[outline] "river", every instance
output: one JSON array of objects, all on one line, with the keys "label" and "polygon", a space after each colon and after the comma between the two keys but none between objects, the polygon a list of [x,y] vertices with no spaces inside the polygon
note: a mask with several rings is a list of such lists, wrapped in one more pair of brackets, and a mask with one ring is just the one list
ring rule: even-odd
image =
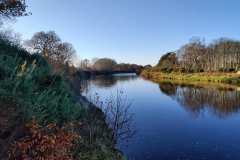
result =
[{"label": "river", "polygon": [[129,74],[118,75],[97,77],[88,81],[88,84],[85,90],[85,94],[91,101],[94,94],[97,93],[103,101],[120,91],[124,93],[127,97],[127,101],[131,105],[129,109],[129,114],[133,114],[134,134],[126,139],[118,141],[118,148],[131,160],[211,160],[215,159],[220,160],[238,160],[240,156],[240,92],[236,90],[226,90],[209,87],[210,88],[197,87],[185,85],[177,85],[167,82],[158,84],[144,79],[135,75]]}]

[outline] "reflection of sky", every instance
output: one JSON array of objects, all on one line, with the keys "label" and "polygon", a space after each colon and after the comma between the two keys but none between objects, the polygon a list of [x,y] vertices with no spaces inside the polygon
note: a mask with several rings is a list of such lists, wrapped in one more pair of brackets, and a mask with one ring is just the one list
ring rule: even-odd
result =
[{"label": "reflection of sky", "polygon": [[129,143],[125,143],[119,147],[124,151],[124,153],[138,160],[144,160],[146,159],[155,160],[159,159],[170,160],[179,158],[180,159],[212,159],[224,160],[228,158],[233,159],[240,157],[240,148],[239,144],[240,136],[240,126],[239,128],[240,116],[238,112],[223,119],[213,114],[207,109],[197,117],[191,114],[175,100],[161,92],[157,84],[139,78],[131,81],[120,81],[110,88],[102,88],[92,85],[92,90],[96,91],[101,95],[103,99],[115,93],[117,89],[123,90],[128,97],[128,98],[132,103],[131,110],[134,114],[134,119],[136,123],[137,133],[130,141]]}]

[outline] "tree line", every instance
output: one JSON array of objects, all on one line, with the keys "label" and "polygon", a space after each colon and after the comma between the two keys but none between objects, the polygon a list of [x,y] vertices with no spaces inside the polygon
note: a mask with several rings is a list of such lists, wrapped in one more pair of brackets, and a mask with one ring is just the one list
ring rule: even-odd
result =
[{"label": "tree line", "polygon": [[91,61],[87,59],[79,60],[77,64],[77,53],[72,44],[68,42],[63,42],[59,36],[57,35],[55,31],[41,31],[34,34],[31,39],[24,41],[22,46],[21,41],[18,35],[13,32],[9,31],[0,31],[0,38],[7,40],[13,45],[25,48],[28,51],[33,54],[39,55],[46,59],[49,64],[51,64],[53,71],[58,72],[63,72],[61,71],[68,72],[74,72],[78,71],[97,72],[105,73],[118,72],[139,72],[143,67],[143,66],[135,64],[121,63],[117,63],[116,60],[109,58],[93,58]]},{"label": "tree line", "polygon": [[[138,71],[144,67],[136,64],[128,64],[124,63],[118,64],[114,59],[108,58],[93,58],[91,62],[89,59],[77,60],[79,61],[77,64],[76,55],[77,57],[76,51],[71,43],[62,41],[55,31],[41,31],[34,34],[31,39],[27,40],[21,46],[21,40],[17,34],[6,31],[1,31],[0,36],[5,39],[10,40],[12,44],[20,46],[26,49],[31,53],[40,55],[45,58],[52,67],[55,72],[71,70],[104,72],[122,71],[123,72],[134,72]],[[4,19],[14,19],[21,16],[27,16],[32,13],[27,11],[27,6],[25,0],[2,0],[0,3],[0,21],[2,24]]]},{"label": "tree line", "polygon": [[97,72],[138,72],[144,68],[145,66],[135,64],[123,63],[117,63],[117,61],[113,59],[109,58],[93,58],[91,61],[87,59],[80,61],[78,65],[80,70],[88,71],[92,72],[96,71]]},{"label": "tree line", "polygon": [[175,52],[170,52],[162,56],[158,63],[156,67],[162,71],[169,72],[175,71],[188,72],[232,72],[240,70],[240,41],[226,38],[221,38],[207,45],[203,41],[198,38],[195,38]]}]

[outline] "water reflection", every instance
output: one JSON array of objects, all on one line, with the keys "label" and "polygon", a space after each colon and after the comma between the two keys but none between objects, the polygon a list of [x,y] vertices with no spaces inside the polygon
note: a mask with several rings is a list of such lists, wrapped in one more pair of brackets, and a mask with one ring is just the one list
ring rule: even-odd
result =
[{"label": "water reflection", "polygon": [[[82,85],[83,93],[91,102],[97,106],[103,111],[105,115],[106,121],[108,125],[112,130],[111,140],[119,144],[126,143],[135,135],[136,131],[134,118],[134,114],[130,110],[132,105],[131,101],[128,96],[123,89],[118,88],[109,95],[99,94],[98,91],[102,89],[106,89],[107,90],[112,88],[117,85],[117,83],[127,82],[132,81],[137,79],[137,74],[117,74],[115,75],[111,75],[97,76],[92,78],[88,80],[82,81]],[[94,89],[90,88],[94,86]]]},{"label": "water reflection", "polygon": [[135,135],[136,131],[134,119],[134,114],[130,112],[130,107],[131,109],[132,104],[129,100],[127,95],[123,92],[125,91],[117,90],[116,93],[103,101],[99,100],[97,101],[96,105],[100,107],[104,113],[106,117],[106,121],[108,125],[112,130],[112,140],[119,144],[125,141],[129,140]]},{"label": "water reflection", "polygon": [[78,85],[80,89],[81,94],[82,93],[84,92],[85,95],[89,92],[90,88],[89,88],[92,84],[96,86],[98,88],[110,88],[115,86],[118,82],[122,82],[126,81],[126,82],[134,80],[137,80],[138,76],[136,74],[132,74],[133,73],[129,74],[121,74],[109,75],[97,76],[90,79],[84,79],[78,80]]},{"label": "water reflection", "polygon": [[98,87],[103,88],[110,88],[114,86],[117,82],[124,81],[128,81],[137,79],[137,76],[134,74],[122,74],[124,75],[117,74],[117,75],[101,76],[99,76],[91,80],[92,83]]},{"label": "water reflection", "polygon": [[225,90],[214,88],[195,87],[191,86],[174,84],[169,82],[163,82],[159,84],[159,86],[160,90],[165,94],[171,97],[175,100],[177,101],[188,111],[195,114],[195,115],[199,115],[200,113],[206,109],[208,109],[213,112],[215,116],[216,115],[220,117],[225,117],[239,111],[240,109],[240,92],[236,90]]},{"label": "water reflection", "polygon": [[[156,160],[160,159],[169,160],[178,159],[209,160],[216,159],[220,160],[233,159],[239,159],[240,155],[239,139],[240,131],[239,123],[240,119],[240,114],[239,110],[240,106],[240,92],[236,90],[223,90],[228,87],[224,86],[213,86],[215,85],[203,86],[207,84],[192,85],[169,83],[162,83],[158,84],[145,80],[140,77],[132,76],[120,76],[112,77],[97,77],[88,81],[90,92],[97,92],[103,100],[107,100],[102,109],[107,116],[107,121],[113,129],[116,123],[111,122],[121,122],[117,124],[125,124],[124,118],[119,119],[122,121],[116,121],[115,117],[132,117],[130,113],[134,113],[134,125],[137,131],[128,142],[120,140],[120,144],[116,146],[130,159],[145,160]],[[121,101],[118,97],[107,99],[112,94],[116,95],[118,89],[123,89],[132,106],[129,110],[130,116],[124,116],[125,110],[123,106],[129,106],[121,104],[128,104],[126,100]],[[126,124],[126,127],[116,128],[115,136],[124,133],[133,127]],[[197,115],[197,118],[193,117],[191,114]],[[124,109],[119,112],[119,109]],[[218,89],[220,87],[223,89]]]}]

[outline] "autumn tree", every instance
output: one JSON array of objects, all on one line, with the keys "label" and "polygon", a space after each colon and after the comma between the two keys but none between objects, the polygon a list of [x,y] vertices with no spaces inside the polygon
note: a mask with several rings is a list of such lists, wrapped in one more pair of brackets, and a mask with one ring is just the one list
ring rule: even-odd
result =
[{"label": "autumn tree", "polygon": [[26,129],[26,133],[27,135],[16,142],[13,145],[12,150],[11,148],[9,159],[22,159],[47,160],[73,160],[73,154],[72,149],[75,145],[74,142],[76,142],[81,137],[79,135],[73,132],[68,131],[70,127],[64,127],[60,128],[55,124],[49,124],[45,127],[39,125],[34,119],[31,123],[27,124]]},{"label": "autumn tree", "polygon": [[214,71],[235,71],[238,69],[239,65],[240,45],[239,41],[235,41],[230,39],[221,38],[208,45],[206,45],[201,41],[199,39],[195,39],[191,41],[187,44],[180,48],[178,52],[179,56],[179,61],[181,68],[187,72]]},{"label": "autumn tree", "polygon": [[157,67],[158,67],[163,71],[167,71],[167,72],[175,70],[177,68],[177,64],[178,62],[176,53],[172,52],[169,52],[162,56],[157,65]]},{"label": "autumn tree", "polygon": [[221,38],[211,45],[211,49],[212,53],[210,57],[215,60],[212,60],[213,66],[212,65],[213,70],[226,71],[231,71],[238,70],[240,65],[240,42],[238,41],[224,38]]},{"label": "autumn tree", "polygon": [[67,42],[62,42],[59,36],[53,31],[50,31],[46,32],[42,31],[34,34],[32,38],[25,43],[28,49],[32,52],[37,53],[41,55],[47,59],[51,64],[68,64],[72,62],[73,57],[76,53],[75,49],[74,49],[73,45]]},{"label": "autumn tree", "polygon": [[117,62],[115,60],[107,58],[103,58],[99,59],[94,63],[93,68],[98,71],[112,71],[117,64]]},{"label": "autumn tree", "polygon": [[221,38],[207,45],[202,41],[198,38],[193,38],[190,42],[186,44],[182,47],[175,53],[168,53],[162,56],[157,66],[163,71],[167,71],[167,70],[171,71],[175,68],[181,68],[181,71],[188,72],[219,72],[217,71],[226,72],[232,72],[240,70],[240,41],[225,38]]},{"label": "autumn tree", "polygon": [[195,71],[199,71],[203,68],[205,55],[205,46],[203,42],[199,39],[193,39],[190,43],[185,45],[179,50],[181,57],[180,56],[181,67],[185,69],[189,72]]},{"label": "autumn tree", "polygon": [[48,58],[52,57],[53,58],[56,50],[58,46],[61,41],[61,40],[57,34],[53,31],[46,32],[43,31],[35,33],[31,39],[27,41],[26,42],[27,47],[33,51],[31,52],[36,52],[43,55],[44,57],[48,57]]}]

